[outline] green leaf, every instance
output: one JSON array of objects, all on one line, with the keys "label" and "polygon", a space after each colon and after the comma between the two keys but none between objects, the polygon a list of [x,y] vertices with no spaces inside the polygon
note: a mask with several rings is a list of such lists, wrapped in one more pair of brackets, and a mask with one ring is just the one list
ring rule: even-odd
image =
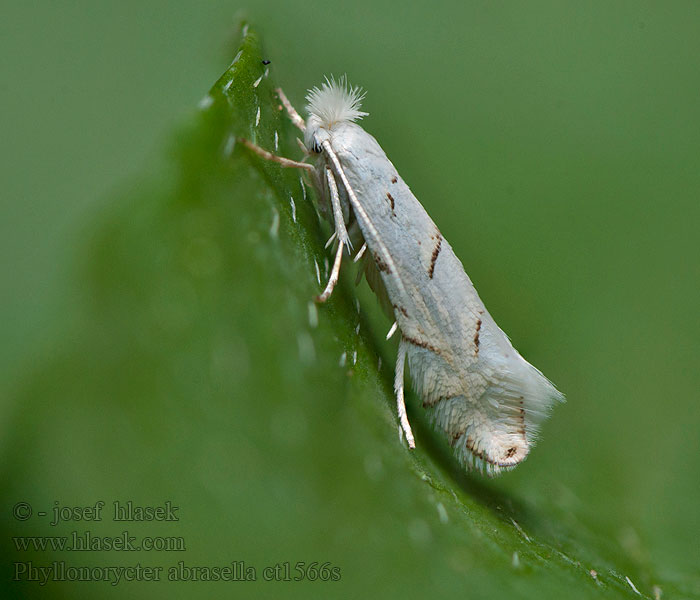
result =
[{"label": "green leaf", "polygon": [[[3,497],[7,516],[15,502],[29,502],[34,512],[29,520],[5,519],[5,540],[13,536],[84,536],[160,536],[184,544],[184,551],[116,552],[18,551],[13,543],[5,550],[14,571],[5,580],[13,595],[36,596],[40,590],[61,597],[155,597],[281,596],[288,597],[520,597],[555,598],[620,597],[653,596],[657,584],[669,595],[692,594],[691,583],[662,581],[642,560],[621,554],[615,545],[586,526],[573,501],[554,508],[543,500],[552,482],[542,482],[543,496],[526,501],[504,494],[495,483],[461,471],[445,443],[424,423],[420,409],[408,410],[417,432],[418,450],[410,453],[399,440],[391,383],[395,348],[381,341],[387,324],[364,286],[362,309],[358,312],[350,267],[327,306],[311,302],[327,276],[326,227],[321,225],[311,196],[297,172],[260,159],[235,142],[241,135],[284,156],[299,157],[295,130],[281,109],[256,33],[248,29],[233,63],[202,101],[196,120],[173,142],[172,169],[116,199],[110,211],[85,232],[84,251],[75,274],[75,307],[65,318],[65,332],[36,363],[17,389],[17,411],[4,446]],[[28,561],[40,568],[63,562],[66,567],[143,566],[164,567],[157,582],[28,582]],[[257,583],[209,581],[169,582],[169,568],[194,578],[194,568],[230,567],[233,560],[254,568]],[[114,522],[113,502],[177,506],[178,521]],[[64,511],[62,522],[52,526],[54,506],[83,507],[103,501],[102,521],[77,520],[78,511]],[[340,581],[307,580],[320,575]]]}]

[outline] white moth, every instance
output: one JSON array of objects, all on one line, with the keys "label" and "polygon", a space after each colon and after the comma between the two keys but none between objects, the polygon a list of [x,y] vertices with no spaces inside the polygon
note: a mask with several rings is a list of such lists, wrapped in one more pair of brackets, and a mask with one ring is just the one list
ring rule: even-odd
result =
[{"label": "white moth", "polygon": [[354,122],[367,114],[360,110],[362,91],[332,78],[307,94],[309,116],[306,124],[279,89],[278,93],[294,124],[304,132],[304,144],[315,165],[275,156],[243,139],[243,143],[263,157],[286,166],[310,170],[324,207],[336,229],[333,235],[338,244],[328,284],[317,300],[326,301],[337,282],[344,248],[360,247],[358,255],[366,252],[364,270],[368,282],[395,320],[401,334],[396,365],[395,386],[399,421],[410,448],[416,447],[404,404],[404,367],[407,358],[413,382],[434,424],[446,434],[459,460],[468,468],[476,468],[492,476],[515,466],[525,459],[536,438],[538,427],[562,396],[540,372],[521,357],[487,311],[457,256],[373,137]]}]

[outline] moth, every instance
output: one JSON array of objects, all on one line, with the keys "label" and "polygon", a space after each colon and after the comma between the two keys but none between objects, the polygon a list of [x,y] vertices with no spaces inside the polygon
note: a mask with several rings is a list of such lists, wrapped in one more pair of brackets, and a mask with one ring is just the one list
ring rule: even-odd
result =
[{"label": "moth", "polygon": [[416,447],[404,402],[404,371],[407,360],[412,380],[435,427],[445,433],[459,461],[468,469],[477,469],[491,476],[514,467],[527,458],[541,424],[555,403],[564,399],[547,378],[520,355],[486,309],[455,253],[373,136],[355,122],[368,114],[360,110],[364,94],[359,88],[349,86],[344,77],[337,81],[332,77],[306,94],[308,118],[305,122],[280,90],[276,90],[293,123],[304,133],[304,147],[311,164],[277,156],[244,139],[243,144],[265,159],[306,170],[311,174],[323,208],[334,227],[335,256],[328,283],[316,301],[328,300],[337,282],[344,250],[359,246],[355,261],[364,255],[364,275],[382,304],[393,317],[401,333],[394,382],[399,422],[410,449]]}]

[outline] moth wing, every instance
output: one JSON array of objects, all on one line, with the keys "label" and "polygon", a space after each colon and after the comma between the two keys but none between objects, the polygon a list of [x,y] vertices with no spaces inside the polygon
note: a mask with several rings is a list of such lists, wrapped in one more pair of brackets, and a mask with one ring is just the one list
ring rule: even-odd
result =
[{"label": "moth wing", "polygon": [[361,271],[364,275],[370,288],[375,294],[384,313],[391,319],[395,319],[394,310],[384,282],[373,258],[367,253],[362,259]]},{"label": "moth wing", "polygon": [[[535,441],[540,424],[547,417],[552,404],[564,398],[545,377],[516,351],[489,315],[484,313],[478,356],[463,357],[461,352],[451,355],[437,355],[434,351],[409,344],[407,355],[414,385],[425,400],[423,404],[435,426],[446,434],[459,460],[467,466],[474,467],[492,474],[515,466],[525,459]],[[469,365],[466,369],[454,368],[465,364]]]}]

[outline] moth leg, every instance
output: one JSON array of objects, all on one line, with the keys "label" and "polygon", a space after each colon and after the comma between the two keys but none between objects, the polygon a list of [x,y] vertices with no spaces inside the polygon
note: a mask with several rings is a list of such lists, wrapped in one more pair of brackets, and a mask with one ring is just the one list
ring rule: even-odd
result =
[{"label": "moth leg", "polygon": [[356,255],[353,260],[353,262],[357,262],[361,259],[365,252],[367,248],[367,245],[365,241],[360,249]]},{"label": "moth leg", "polygon": [[330,296],[339,278],[339,273],[344,245],[350,247],[350,242],[343,217],[337,185],[331,170],[326,167],[326,173],[333,211],[335,228],[335,235],[338,239],[338,246],[332,270],[327,284],[325,290],[315,299],[319,302],[325,302]]},{"label": "moth leg", "polygon": [[337,236],[337,232],[334,231],[334,232],[327,241],[324,247],[324,249],[327,249],[335,240]]},{"label": "moth leg", "polygon": [[275,162],[285,167],[302,168],[311,171],[315,171],[315,167],[310,164],[292,160],[287,158],[275,155],[268,151],[256,145],[244,138],[239,138],[239,141],[245,146],[255,153],[262,157],[263,159]]},{"label": "moth leg", "polygon": [[394,387],[395,388],[397,403],[397,410],[401,428],[405,435],[409,448],[414,450],[415,446],[414,437],[407,417],[404,396],[404,370],[406,354],[406,344],[402,338],[399,346],[396,367]]},{"label": "moth leg", "polygon": [[294,108],[284,93],[281,88],[277,88],[276,91],[281,101],[288,113],[291,121],[297,127],[302,131],[306,130],[305,122],[303,119]]},{"label": "moth leg", "polygon": [[342,257],[343,245],[341,241],[338,245],[332,270],[326,287],[322,293],[315,298],[316,302],[322,303],[326,301],[330,296],[339,278],[339,271]]},{"label": "moth leg", "polygon": [[330,167],[326,167],[326,175],[328,183],[328,187],[331,198],[331,203],[333,212],[335,229],[339,242],[352,250],[352,247],[346,227],[342,211],[338,189],[334,176]]}]

